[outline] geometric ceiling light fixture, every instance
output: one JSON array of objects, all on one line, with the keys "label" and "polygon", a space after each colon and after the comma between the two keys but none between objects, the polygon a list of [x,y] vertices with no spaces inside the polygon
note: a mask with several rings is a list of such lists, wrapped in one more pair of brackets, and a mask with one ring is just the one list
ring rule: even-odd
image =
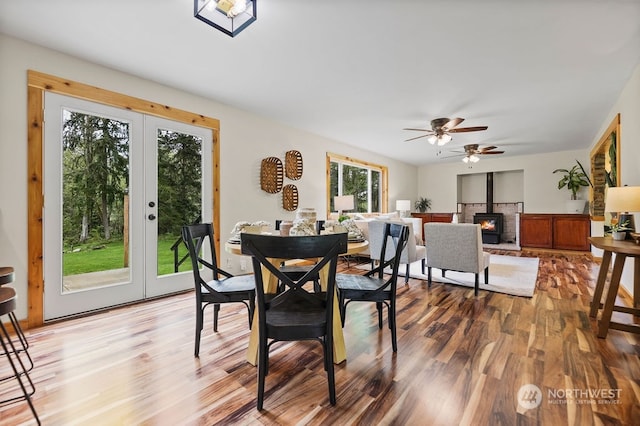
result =
[{"label": "geometric ceiling light fixture", "polygon": [[256,4],[257,0],[194,0],[194,16],[198,19],[214,27],[228,35],[234,37],[256,20],[257,16]]}]

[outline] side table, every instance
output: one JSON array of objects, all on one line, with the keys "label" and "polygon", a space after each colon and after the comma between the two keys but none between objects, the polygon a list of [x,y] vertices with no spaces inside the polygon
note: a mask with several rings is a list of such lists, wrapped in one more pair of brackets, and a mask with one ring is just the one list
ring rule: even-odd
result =
[{"label": "side table", "polygon": [[[591,237],[590,241],[592,245],[604,251],[604,252],[590,309],[590,316],[596,319],[599,308],[603,308],[600,320],[598,324],[598,337],[605,338],[609,328],[640,334],[640,325],[622,323],[611,321],[613,311],[621,312],[640,316],[640,246],[629,240],[621,241],[614,240],[610,237]],[[627,257],[634,258],[633,307],[615,305],[615,301],[618,291],[623,268]],[[616,256],[608,290],[603,305],[601,300],[613,252]]]}]

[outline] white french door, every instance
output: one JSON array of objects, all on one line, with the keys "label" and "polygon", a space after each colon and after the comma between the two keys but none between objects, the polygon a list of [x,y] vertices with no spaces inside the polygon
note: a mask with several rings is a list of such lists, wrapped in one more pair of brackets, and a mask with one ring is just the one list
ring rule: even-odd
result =
[{"label": "white french door", "polygon": [[45,98],[44,175],[44,319],[48,320],[148,298],[191,288],[193,284],[189,260],[179,264],[187,253],[180,241],[180,225],[201,220],[210,222],[212,207],[211,148],[212,135],[210,130],[47,92]]},{"label": "white french door", "polygon": [[[145,262],[146,267],[145,280],[145,289],[146,297],[152,297],[192,288],[194,284],[190,260],[186,259],[178,270],[183,272],[175,272],[176,264],[174,257],[176,243],[182,250],[178,251],[178,262],[187,250],[181,242],[180,229],[177,225],[200,222],[210,222],[212,218],[212,135],[211,130],[146,115],[145,124],[145,207],[146,211],[145,232],[146,243]],[[180,220],[175,220],[176,213],[181,211]]]}]

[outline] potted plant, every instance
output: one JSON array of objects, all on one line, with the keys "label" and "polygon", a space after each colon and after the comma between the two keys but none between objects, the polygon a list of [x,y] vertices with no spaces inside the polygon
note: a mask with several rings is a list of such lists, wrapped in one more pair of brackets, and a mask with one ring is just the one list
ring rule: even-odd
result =
[{"label": "potted plant", "polygon": [[576,164],[570,169],[557,169],[552,172],[555,173],[564,173],[558,184],[558,189],[567,188],[571,193],[571,197],[567,204],[567,211],[570,213],[583,213],[586,202],[586,200],[577,200],[577,194],[581,187],[592,186],[591,182],[580,162],[576,160]]},{"label": "potted plant", "polygon": [[427,198],[423,197],[420,197],[415,203],[415,207],[420,213],[424,213],[428,211],[431,207],[431,200]]},{"label": "potted plant", "polygon": [[625,240],[627,231],[631,229],[627,228],[629,221],[624,221],[620,223],[612,223],[609,228],[609,229],[614,240],[621,241],[621,240]]}]

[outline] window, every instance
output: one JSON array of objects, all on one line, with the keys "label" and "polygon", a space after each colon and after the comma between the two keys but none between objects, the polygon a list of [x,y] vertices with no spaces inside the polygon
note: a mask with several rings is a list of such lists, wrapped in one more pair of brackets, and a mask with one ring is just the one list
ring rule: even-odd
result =
[{"label": "window", "polygon": [[329,181],[328,186],[328,200],[329,212],[335,212],[334,197],[338,195],[354,195],[355,212],[364,213],[385,212],[387,207],[386,187],[387,177],[387,167],[373,164],[334,154],[327,154],[327,160]]}]

